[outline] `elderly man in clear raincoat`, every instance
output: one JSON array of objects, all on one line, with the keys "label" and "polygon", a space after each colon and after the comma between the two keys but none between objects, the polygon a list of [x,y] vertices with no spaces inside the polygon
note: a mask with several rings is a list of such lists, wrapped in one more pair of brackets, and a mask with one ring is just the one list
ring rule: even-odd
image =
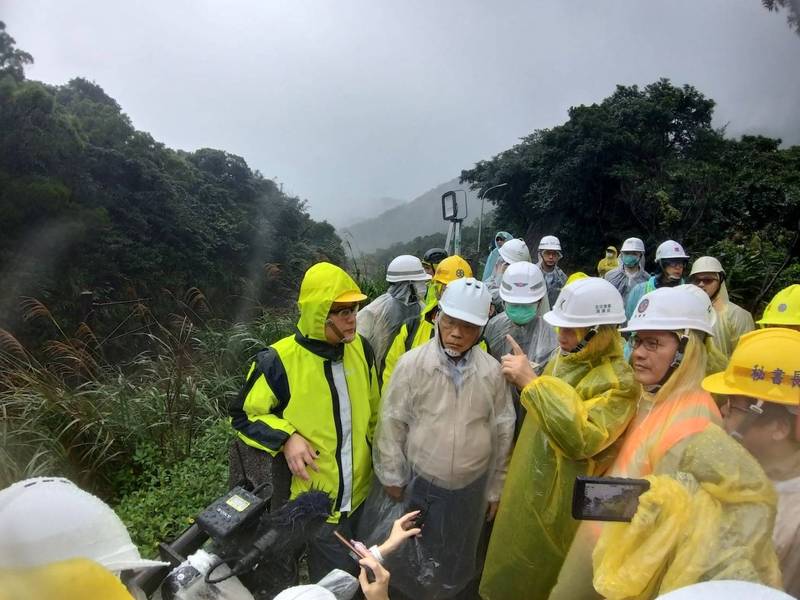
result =
[{"label": "elderly man in clear raincoat", "polygon": [[400,595],[420,600],[456,597],[478,575],[477,549],[487,519],[493,519],[503,486],[514,427],[514,413],[508,388],[495,358],[476,347],[488,318],[491,295],[484,284],[470,277],[451,282],[442,295],[434,339],[401,356],[383,396],[373,455],[375,473],[383,489],[377,486],[368,502],[364,525],[378,540],[395,517],[409,510],[422,510],[423,534],[386,562],[392,576],[391,585]]}]

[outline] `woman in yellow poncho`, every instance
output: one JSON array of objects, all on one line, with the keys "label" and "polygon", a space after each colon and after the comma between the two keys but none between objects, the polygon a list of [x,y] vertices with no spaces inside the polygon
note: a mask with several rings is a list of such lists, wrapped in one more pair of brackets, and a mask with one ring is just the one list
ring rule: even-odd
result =
[{"label": "woman in yellow poncho", "polygon": [[[720,414],[710,395],[701,388],[713,329],[713,309],[707,296],[691,285],[659,289],[644,296],[639,302],[625,331],[632,333],[632,364],[637,380],[645,387],[636,415],[623,440],[622,446],[609,475],[648,478],[652,487],[640,497],[638,509],[630,523],[605,524],[593,553],[593,590],[563,594],[572,598],[596,596],[612,599],[648,599],[689,584],[716,579],[746,580],[780,588],[781,580],[771,536],[775,514],[775,491],[755,459],[720,428]],[[559,585],[576,584],[579,578],[565,566]],[[584,562],[570,560],[570,565]]]}]

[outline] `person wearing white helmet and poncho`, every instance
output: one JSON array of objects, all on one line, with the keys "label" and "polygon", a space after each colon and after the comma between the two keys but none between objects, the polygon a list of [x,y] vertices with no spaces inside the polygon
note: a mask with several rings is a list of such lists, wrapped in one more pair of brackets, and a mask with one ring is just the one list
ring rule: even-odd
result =
[{"label": "person wearing white helmet and poncho", "polygon": [[428,282],[432,277],[424,270],[421,260],[412,255],[400,255],[390,262],[387,269],[386,280],[389,284],[388,290],[359,311],[357,315],[357,332],[365,337],[372,347],[377,365],[382,365],[390,344],[405,321],[418,315],[423,308]]},{"label": "person wearing white helmet and poncho", "polygon": [[[546,287],[541,270],[531,263],[522,261],[512,264],[503,273],[499,294],[505,305],[505,311],[489,321],[484,335],[491,353],[499,362],[503,355],[510,354],[512,350],[508,335],[517,343],[532,363],[536,365],[537,373],[541,372],[553,351],[559,346],[554,328],[541,317],[551,309],[546,295]],[[517,416],[517,434],[521,426],[524,410],[519,402],[519,392],[514,390],[514,405]]]},{"label": "person wearing white helmet and poncho", "polygon": [[635,413],[639,390],[630,367],[623,359],[621,338],[616,327],[625,321],[622,299],[614,287],[603,279],[586,277],[565,286],[553,309],[542,317],[552,326],[558,327],[559,349],[548,362],[541,376],[537,376],[522,350],[512,342],[515,352],[502,358],[503,373],[521,392],[521,401],[527,412],[515,446],[497,518],[494,525],[480,587],[481,596],[486,600],[519,600],[525,598],[546,598],[555,584],[578,525],[571,515],[573,481],[577,475],[597,476],[614,461],[617,441]]},{"label": "person wearing white helmet and poncho", "polygon": [[[612,600],[633,598],[650,599],[683,586],[714,579],[741,579],[780,588],[781,576],[771,538],[776,500],[774,489],[756,460],[721,428],[721,414],[710,394],[701,387],[712,342],[714,312],[707,295],[691,284],[661,288],[642,296],[624,332],[630,333],[633,350],[631,364],[642,391],[635,416],[622,439],[621,448],[607,475],[617,477],[646,478],[651,487],[639,497],[638,509],[630,522],[599,525],[585,521],[568,557],[554,597],[574,600],[601,596]],[[593,577],[588,574],[588,566],[593,565]]]},{"label": "person wearing white helmet and poncho", "polygon": [[562,247],[558,238],[552,235],[546,235],[540,241],[538,247],[538,258],[537,265],[543,273],[547,289],[548,302],[553,306],[562,289],[566,284],[567,280],[567,276],[564,272],[558,265],[559,260],[563,257]]},{"label": "person wearing white helmet and poncho", "polygon": [[495,263],[491,277],[485,281],[492,298],[492,303],[495,312],[501,312],[503,309],[503,303],[500,294],[500,287],[503,274],[509,266],[518,262],[531,262],[531,255],[527,245],[522,239],[515,238],[505,242],[498,250],[499,258]]},{"label": "person wearing white helmet and poncho", "polygon": [[434,338],[404,354],[398,361],[383,397],[373,450],[375,473],[379,482],[368,501],[362,526],[380,539],[386,526],[401,513],[420,508],[424,513],[423,535],[413,544],[400,549],[386,564],[392,575],[392,588],[416,600],[454,597],[478,575],[477,548],[486,520],[493,519],[503,486],[513,434],[515,416],[508,388],[496,360],[476,347],[488,320],[491,297],[484,283],[472,278],[461,278],[449,284],[441,297]]},{"label": "person wearing white helmet and poncho", "polygon": [[709,296],[717,316],[714,326],[714,342],[716,346],[728,359],[731,355],[741,335],[756,329],[752,314],[730,301],[728,292],[725,272],[719,260],[709,256],[704,256],[694,261],[689,278],[691,283],[699,287]]},{"label": "person wearing white helmet and poncho", "polygon": [[612,284],[622,295],[623,301],[627,301],[630,292],[637,284],[646,282],[650,278],[650,274],[645,269],[645,247],[642,240],[634,237],[626,239],[623,243],[620,254],[620,265],[607,273],[604,278]]}]

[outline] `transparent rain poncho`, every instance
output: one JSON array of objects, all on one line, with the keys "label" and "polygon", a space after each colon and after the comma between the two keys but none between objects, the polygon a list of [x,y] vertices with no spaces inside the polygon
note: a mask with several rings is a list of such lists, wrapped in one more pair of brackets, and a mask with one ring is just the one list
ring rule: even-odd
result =
[{"label": "transparent rain poncho", "polygon": [[[394,520],[406,512],[419,509],[424,513],[423,536],[409,541],[386,560],[393,588],[416,600],[447,598],[456,594],[477,575],[476,552],[485,521],[488,503],[499,499],[505,477],[514,428],[514,413],[508,388],[497,361],[474,346],[458,364],[450,359],[442,349],[437,333],[434,339],[402,356],[384,393],[373,453],[376,481],[365,507],[360,526],[368,535],[369,544],[386,538]],[[381,486],[403,487],[402,502],[390,499]]]},{"label": "transparent rain poncho", "polygon": [[543,260],[540,252],[538,261],[536,264],[542,271],[547,289],[547,297],[551,307],[554,305],[557,298],[567,281],[567,276],[563,270],[557,265],[549,272],[543,268]]},{"label": "transparent rain poncho", "polygon": [[521,400],[527,411],[513,454],[503,495],[493,530],[480,587],[481,597],[487,600],[517,600],[525,598],[546,598],[554,585],[578,525],[571,515],[572,489],[576,475],[599,475],[613,462],[617,449],[617,442],[635,413],[640,387],[634,380],[632,369],[623,359],[619,335],[613,327],[600,333],[579,353],[564,355],[559,352],[548,362],[543,375],[532,382],[522,391]]},{"label": "transparent rain poncho", "polygon": [[388,291],[360,310],[357,315],[357,331],[368,340],[374,352],[377,365],[382,365],[390,344],[405,320],[419,315],[423,307],[420,299],[424,297],[427,286],[425,282],[414,282],[406,281],[390,284]]},{"label": "transparent rain poncho", "polygon": [[726,358],[730,357],[741,335],[754,330],[755,324],[752,315],[744,309],[733,303],[729,299],[726,283],[723,281],[720,286],[720,290],[712,303],[717,316],[714,328],[713,342],[719,351],[724,354]]},{"label": "transparent rain poncho", "polygon": [[[493,356],[500,362],[502,356],[511,352],[511,348],[505,336],[510,334],[528,356],[529,361],[538,366],[534,370],[540,375],[548,360],[558,346],[558,340],[554,329],[540,317],[551,309],[546,294],[538,303],[536,318],[526,324],[520,325],[513,323],[505,312],[494,317],[486,326],[484,337]],[[517,421],[516,431],[518,432],[524,416],[524,410],[520,402],[520,393],[516,388],[512,388],[512,395]]]},{"label": "transparent rain poncho", "polygon": [[639,262],[639,269],[633,273],[628,273],[622,265],[613,269],[607,273],[604,278],[612,284],[619,292],[623,298],[623,302],[627,302],[628,297],[632,289],[639,284],[645,282],[650,278],[650,274],[645,270],[645,262],[643,254]]}]

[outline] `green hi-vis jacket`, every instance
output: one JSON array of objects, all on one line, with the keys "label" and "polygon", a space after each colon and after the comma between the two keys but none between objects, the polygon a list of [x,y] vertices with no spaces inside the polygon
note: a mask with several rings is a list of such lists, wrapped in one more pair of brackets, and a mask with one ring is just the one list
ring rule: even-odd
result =
[{"label": "green hi-vis jacket", "polygon": [[[438,309],[438,300],[435,295],[431,298],[426,298],[426,304],[420,315],[404,322],[391,342],[383,364],[380,368],[381,382],[383,388],[387,386],[399,358],[408,351],[425,343],[434,338],[435,328],[432,320]],[[490,352],[485,340],[481,339],[478,345],[484,352]]]},{"label": "green hi-vis jacket", "polygon": [[316,459],[319,472],[308,468],[309,482],[292,476],[291,497],[313,488],[328,492],[335,502],[329,522],[338,522],[340,513],[350,512],[359,507],[368,494],[372,473],[371,445],[377,418],[380,394],[373,354],[368,342],[360,336],[350,343],[333,346],[325,341],[325,323],[333,299],[349,291],[358,291],[358,285],[340,268],[327,263],[318,263],[308,270],[303,280],[298,301],[300,316],[295,335],[285,337],[259,353],[250,368],[245,386],[230,407],[232,424],[241,439],[249,445],[275,455],[281,451],[284,443],[292,433],[299,432],[319,453]]}]

